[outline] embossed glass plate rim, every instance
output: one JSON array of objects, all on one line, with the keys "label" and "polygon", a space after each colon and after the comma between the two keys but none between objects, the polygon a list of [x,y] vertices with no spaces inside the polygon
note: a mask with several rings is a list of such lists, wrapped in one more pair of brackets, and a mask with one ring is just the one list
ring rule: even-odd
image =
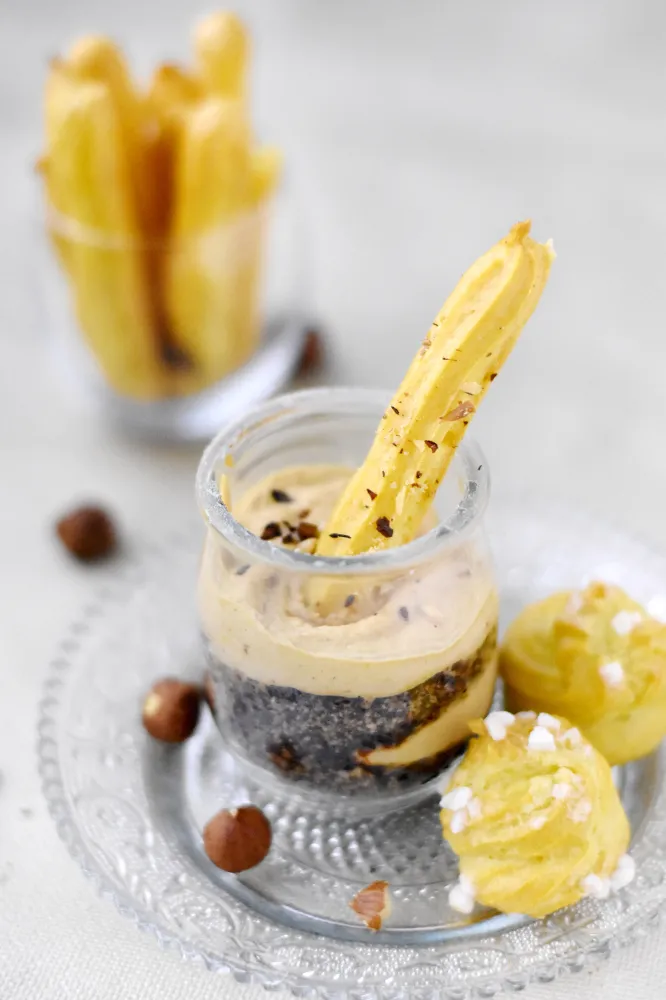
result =
[{"label": "embossed glass plate rim", "polygon": [[[44,794],[59,835],[71,855],[102,897],[111,901],[122,915],[130,918],[140,930],[152,932],[161,948],[176,950],[183,959],[198,961],[213,971],[230,973],[239,982],[261,985],[269,990],[288,989],[296,996],[335,1000],[344,996],[354,1000],[393,1000],[408,995],[413,999],[441,997],[450,1000],[469,1000],[496,995],[499,991],[518,992],[531,983],[550,982],[562,973],[582,971],[590,962],[609,957],[613,945],[625,946],[652,929],[659,921],[666,902],[666,823],[654,814],[666,798],[666,789],[662,783],[650,805],[645,825],[657,824],[661,836],[652,838],[661,846],[651,859],[659,864],[661,878],[647,905],[637,901],[628,906],[615,926],[597,928],[606,904],[595,904],[594,916],[564,931],[573,947],[564,955],[540,957],[538,941],[535,950],[511,954],[522,967],[504,971],[470,970],[469,979],[443,982],[440,962],[448,957],[466,954],[457,941],[417,949],[433,970],[432,983],[421,982],[409,990],[392,978],[353,985],[343,985],[281,969],[275,971],[258,962],[249,962],[246,949],[242,957],[222,956],[200,946],[191,944],[161,923],[159,916],[148,913],[131,894],[108,884],[106,876],[78,830],[65,783],[58,751],[58,722],[64,707],[61,697],[73,665],[69,657],[77,652],[81,633],[87,631],[86,619],[147,575],[145,571],[153,558],[169,558],[173,547],[192,546],[200,534],[193,529],[162,536],[160,544],[146,545],[117,575],[112,583],[99,588],[96,601],[88,603],[68,630],[48,668],[38,712],[38,766]],[[514,510],[538,510],[537,521],[568,524],[567,530],[616,537],[657,566],[666,580],[666,558],[644,542],[622,530],[556,502],[522,496],[502,505]],[[355,947],[356,954],[362,951],[411,951],[404,948],[369,944]],[[325,942],[336,948],[340,943],[313,935],[295,932],[313,946]],[[661,744],[658,763],[662,776],[666,765],[666,747]],[[484,939],[467,937],[473,952]],[[643,826],[634,841],[633,849],[641,846]],[[576,907],[560,912],[562,917],[576,911]],[[553,918],[530,925],[548,925]],[[234,901],[244,914],[249,908]],[[295,939],[291,947],[298,948],[303,942]],[[254,918],[262,922],[261,916],[252,910]],[[500,937],[514,934],[513,927]]]}]

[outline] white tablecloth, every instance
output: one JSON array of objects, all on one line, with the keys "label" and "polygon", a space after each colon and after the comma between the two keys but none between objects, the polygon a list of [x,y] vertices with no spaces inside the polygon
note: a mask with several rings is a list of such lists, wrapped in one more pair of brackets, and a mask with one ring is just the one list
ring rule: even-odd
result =
[{"label": "white tablecloth", "polygon": [[[533,323],[475,424],[501,488],[527,486],[606,510],[614,519],[663,544],[666,338],[663,331],[666,147],[664,40],[666,8],[658,1],[607,0],[447,4],[431,0],[250,0],[236,4],[256,28],[255,106],[264,134],[281,142],[296,173],[311,236],[312,302],[333,336],[331,379],[394,386],[435,311],[463,268],[520,217],[532,215],[538,237],[553,236],[559,254],[550,288]],[[54,514],[79,496],[99,497],[117,510],[128,544],[190,512],[196,451],[129,444],[78,410],[57,383],[47,351],[48,319],[39,308],[40,280],[30,227],[35,186],[30,166],[39,148],[39,96],[44,62],[76,33],[88,29],[108,30],[126,42],[140,67],[184,52],[186,32],[198,4],[88,0],[34,0],[0,7],[0,307],[2,350],[0,361],[0,607],[0,998],[11,1000],[165,1000],[261,997],[261,992],[180,964],[98,898],[65,853],[40,796],[34,756],[36,707],[46,662],[64,626],[106,571],[77,569],[64,558],[51,538]],[[529,997],[640,1000],[662,997],[666,974],[666,930],[613,957],[600,971],[530,990]]]}]

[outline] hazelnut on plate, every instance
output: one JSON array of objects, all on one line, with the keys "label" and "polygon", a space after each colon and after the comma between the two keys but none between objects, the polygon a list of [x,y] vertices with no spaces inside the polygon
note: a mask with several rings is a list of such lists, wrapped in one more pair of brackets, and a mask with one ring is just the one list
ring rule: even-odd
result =
[{"label": "hazelnut on plate", "polygon": [[56,524],[56,532],[62,543],[69,553],[81,562],[90,562],[109,556],[117,547],[117,537],[115,527],[111,517],[99,506],[82,506],[62,517]]},{"label": "hazelnut on plate", "polygon": [[203,834],[203,842],[206,853],[211,861],[222,870],[233,873],[238,873],[256,867],[267,855],[271,845],[272,835],[270,823],[261,810],[256,807],[248,805],[233,809],[220,811],[206,824]]},{"label": "hazelnut on plate", "polygon": [[202,696],[201,688],[194,683],[180,681],[174,678],[167,678],[156,682],[148,693],[143,704],[142,721],[145,729],[153,738],[169,743],[181,743],[188,739],[194,731],[198,721]]}]

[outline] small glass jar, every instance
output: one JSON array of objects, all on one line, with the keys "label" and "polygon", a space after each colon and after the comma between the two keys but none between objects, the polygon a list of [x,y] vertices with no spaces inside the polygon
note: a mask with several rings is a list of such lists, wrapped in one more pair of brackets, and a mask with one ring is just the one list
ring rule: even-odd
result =
[{"label": "small glass jar", "polygon": [[104,415],[127,431],[168,440],[204,440],[247,405],[254,405],[284,387],[299,365],[305,337],[305,263],[290,191],[285,187],[267,204],[177,242],[143,242],[94,230],[46,206],[45,225],[50,250],[44,265],[46,321],[55,338],[62,366],[80,397],[103,411]]},{"label": "small glass jar", "polygon": [[[197,477],[198,501],[208,526],[199,579],[198,606],[206,647],[210,697],[219,727],[229,748],[259,780],[300,791],[313,801],[362,797],[366,804],[418,800],[463,748],[469,736],[468,721],[485,715],[493,699],[496,676],[497,589],[483,522],[489,489],[488,469],[479,448],[467,441],[460,447],[437,495],[437,525],[405,546],[352,557],[326,558],[263,541],[240,524],[232,514],[234,499],[276,470],[301,465],[335,465],[355,469],[363,462],[388,399],[381,392],[326,388],[291,394],[269,402],[219,434],[205,451]],[[308,588],[325,586],[342,596],[341,610],[325,621],[312,616],[307,607]]]}]

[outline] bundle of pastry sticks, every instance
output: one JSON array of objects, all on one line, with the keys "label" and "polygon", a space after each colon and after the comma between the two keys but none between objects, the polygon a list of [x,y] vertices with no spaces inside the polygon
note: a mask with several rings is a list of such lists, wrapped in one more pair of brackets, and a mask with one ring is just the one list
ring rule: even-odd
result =
[{"label": "bundle of pastry sticks", "polygon": [[231,13],[214,13],[200,22],[194,30],[194,68],[189,70],[168,62],[157,67],[146,90],[136,88],[121,51],[107,37],[87,36],[75,43],[66,56],[52,60],[45,87],[46,152],[39,162],[46,192],[49,234],[69,284],[77,323],[107,381],[119,393],[142,400],[193,392],[218,380],[243,363],[255,350],[259,329],[259,283],[266,208],[279,179],[282,158],[276,149],[253,147],[247,100],[249,41],[242,23]]}]

